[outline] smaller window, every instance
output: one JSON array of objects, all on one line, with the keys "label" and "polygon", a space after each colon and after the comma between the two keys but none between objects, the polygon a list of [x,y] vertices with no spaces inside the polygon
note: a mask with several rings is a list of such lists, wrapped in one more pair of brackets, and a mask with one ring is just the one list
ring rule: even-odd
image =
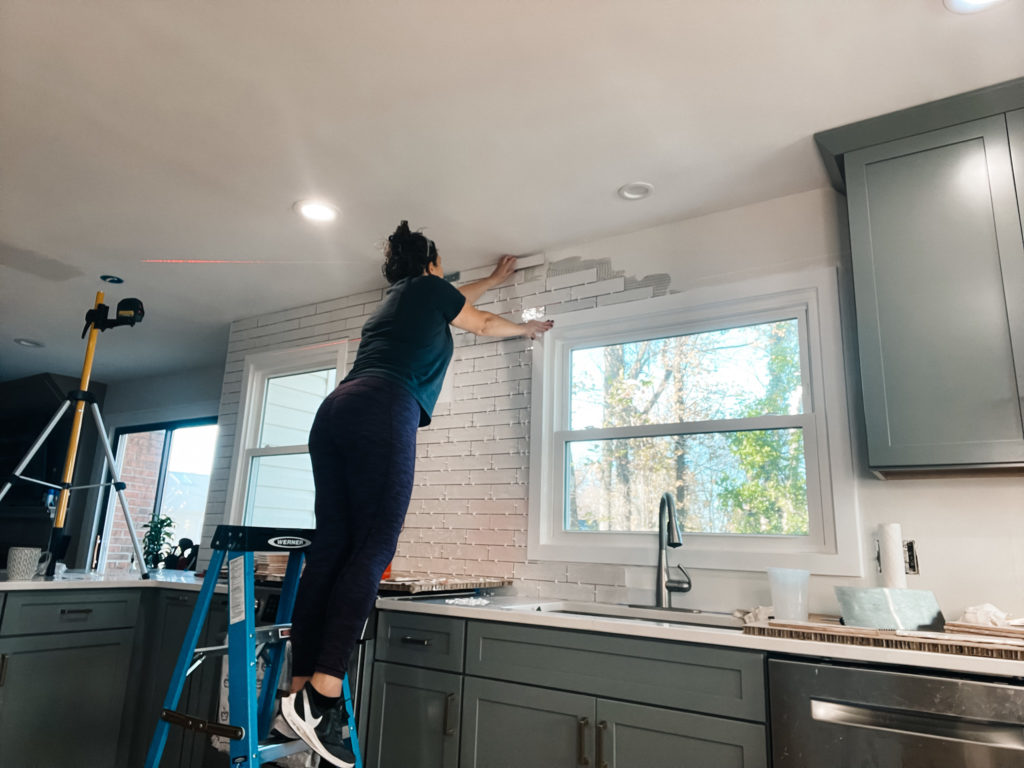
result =
[{"label": "smaller window", "polygon": [[250,356],[246,361],[240,435],[233,468],[232,512],[230,518],[241,524],[254,526],[300,528],[314,528],[314,486],[308,450],[308,435],[315,415],[324,398],[334,389],[339,378],[340,360],[344,357],[345,341],[312,348],[278,351]]}]

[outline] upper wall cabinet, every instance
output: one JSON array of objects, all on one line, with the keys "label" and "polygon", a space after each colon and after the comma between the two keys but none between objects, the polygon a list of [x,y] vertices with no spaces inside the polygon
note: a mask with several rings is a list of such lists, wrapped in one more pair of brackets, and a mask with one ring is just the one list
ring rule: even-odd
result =
[{"label": "upper wall cabinet", "polygon": [[816,137],[839,189],[847,194],[859,349],[869,465],[880,475],[910,470],[984,468],[1024,466],[1024,238],[1022,232],[1024,185],[1024,110],[1009,110],[1009,105],[1024,106],[1023,80],[820,134]]}]

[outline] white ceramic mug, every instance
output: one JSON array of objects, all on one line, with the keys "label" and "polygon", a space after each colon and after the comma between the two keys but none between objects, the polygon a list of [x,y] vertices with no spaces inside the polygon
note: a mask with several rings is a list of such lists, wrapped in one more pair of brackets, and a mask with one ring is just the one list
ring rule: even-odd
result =
[{"label": "white ceramic mug", "polygon": [[11,547],[8,551],[7,572],[9,581],[29,580],[38,575],[44,575],[51,556],[50,552],[43,553],[42,549],[37,547]]}]

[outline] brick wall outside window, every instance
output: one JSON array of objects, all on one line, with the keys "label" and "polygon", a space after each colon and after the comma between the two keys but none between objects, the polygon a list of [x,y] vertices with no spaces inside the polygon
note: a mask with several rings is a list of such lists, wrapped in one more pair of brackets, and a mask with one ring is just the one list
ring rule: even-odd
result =
[{"label": "brick wall outside window", "polygon": [[[165,435],[164,430],[126,434],[123,441],[124,460],[121,470],[121,479],[126,485],[125,495],[134,525],[136,534],[141,541],[146,532],[142,526],[150,521],[152,516]],[[107,561],[107,570],[128,570],[134,553],[122,510],[115,496],[115,503],[110,512],[113,516]]]}]

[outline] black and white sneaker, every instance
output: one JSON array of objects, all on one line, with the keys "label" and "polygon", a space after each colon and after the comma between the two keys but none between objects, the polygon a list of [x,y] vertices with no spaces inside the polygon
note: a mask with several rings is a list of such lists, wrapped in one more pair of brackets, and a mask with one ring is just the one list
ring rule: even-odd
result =
[{"label": "black and white sneaker", "polygon": [[[332,765],[342,768],[353,768],[356,759],[350,750],[339,749],[340,744],[332,743],[328,745],[325,741],[334,741],[330,737],[333,724],[336,728],[337,716],[334,712],[322,712],[317,709],[310,695],[311,685],[307,682],[304,688],[282,700],[281,711],[286,721],[300,738],[322,758]],[[338,709],[344,713],[345,705],[341,703]]]}]

